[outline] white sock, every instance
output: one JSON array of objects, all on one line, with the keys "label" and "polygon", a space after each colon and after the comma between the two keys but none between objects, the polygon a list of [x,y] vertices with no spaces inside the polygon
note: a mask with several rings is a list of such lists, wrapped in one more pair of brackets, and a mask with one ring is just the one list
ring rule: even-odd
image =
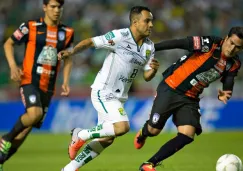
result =
[{"label": "white sock", "polygon": [[104,149],[104,148],[100,143],[98,140],[99,139],[94,139],[85,146],[83,150],[80,154],[76,156],[76,158],[69,163],[69,164],[64,167],[64,171],[74,171],[87,163],[99,155]]},{"label": "white sock", "polygon": [[112,123],[106,122],[105,123],[98,125],[90,129],[85,129],[81,131],[78,133],[78,137],[85,141],[89,140],[90,139],[96,138],[109,137],[115,136],[114,127]]}]

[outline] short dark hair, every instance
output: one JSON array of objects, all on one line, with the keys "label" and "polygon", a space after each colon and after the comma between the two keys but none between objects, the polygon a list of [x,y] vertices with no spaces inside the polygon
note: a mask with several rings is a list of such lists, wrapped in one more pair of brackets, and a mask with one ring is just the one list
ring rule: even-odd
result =
[{"label": "short dark hair", "polygon": [[[65,5],[64,4],[64,0],[55,0],[59,3],[60,3],[61,6]],[[43,0],[43,4],[45,5],[49,5],[48,4],[50,0]]]},{"label": "short dark hair", "polygon": [[144,10],[150,12],[152,11],[147,7],[143,6],[135,6],[131,8],[129,18],[131,24],[134,17],[135,16],[141,14],[142,11]]},{"label": "short dark hair", "polygon": [[238,27],[232,27],[229,32],[228,35],[228,37],[231,37],[234,33],[236,35],[241,39],[243,39],[243,27],[242,27],[236,26]]}]

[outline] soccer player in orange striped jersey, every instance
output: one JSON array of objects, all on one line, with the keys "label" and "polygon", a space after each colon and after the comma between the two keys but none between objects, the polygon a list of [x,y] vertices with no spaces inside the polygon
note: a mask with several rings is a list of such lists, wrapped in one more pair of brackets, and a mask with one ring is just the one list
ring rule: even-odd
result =
[{"label": "soccer player in orange striped jersey", "polygon": [[233,27],[224,39],[212,36],[195,36],[182,39],[164,41],[154,45],[156,50],[156,51],[179,48],[182,49],[187,50],[191,53],[182,57],[175,63],[168,68],[163,74],[163,79],[157,89],[157,95],[154,101],[150,117],[141,130],[136,134],[134,141],[135,148],[138,149],[142,148],[145,143],[146,138],[158,135],[163,128],[168,118],[172,115],[174,124],[176,125],[178,132],[177,136],[169,141],[160,148],[159,151],[139,167],[141,171],[149,171],[149,165],[155,167],[157,164],[169,157],[184,147],[184,146],[193,142],[195,134],[199,135],[202,131],[200,120],[200,115],[199,96],[208,85],[219,78],[223,85],[223,90],[218,90],[218,99],[226,104],[231,97],[233,92],[234,80],[241,66],[239,58],[237,54],[243,49],[243,27]]},{"label": "soccer player in orange striped jersey", "polygon": [[[4,46],[5,53],[10,69],[11,79],[20,83],[20,92],[23,103],[25,107],[26,111],[17,121],[12,130],[3,136],[0,143],[0,171],[2,171],[2,164],[15,153],[30,132],[33,127],[40,128],[43,122],[49,106],[50,102],[55,90],[55,84],[58,72],[60,68],[60,62],[57,58],[57,53],[62,50],[72,48],[73,39],[74,33],[73,29],[66,26],[60,22],[63,10],[64,0],[43,0],[43,10],[45,14],[44,18],[29,21],[22,24],[5,43]],[[62,91],[61,95],[67,96],[70,91],[69,84],[69,80],[72,64],[71,58],[66,58],[64,62]],[[26,45],[25,54],[22,67],[18,67],[14,58],[14,45],[23,43]]]}]

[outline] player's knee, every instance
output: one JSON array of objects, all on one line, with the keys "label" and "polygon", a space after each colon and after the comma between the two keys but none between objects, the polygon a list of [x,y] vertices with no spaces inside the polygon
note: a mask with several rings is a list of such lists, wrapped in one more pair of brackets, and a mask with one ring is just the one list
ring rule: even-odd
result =
[{"label": "player's knee", "polygon": [[148,123],[148,132],[150,133],[148,133],[150,137],[156,136],[162,131],[159,129],[151,127]]},{"label": "player's knee", "polygon": [[28,109],[27,112],[29,119],[32,123],[33,124],[37,123],[39,120],[40,122],[40,120],[43,116],[43,112],[42,108],[38,107],[32,107]]},{"label": "player's knee", "polygon": [[122,122],[116,123],[114,125],[115,134],[116,136],[120,136],[126,134],[128,131],[129,133],[130,127],[129,122],[124,122],[126,121]]}]

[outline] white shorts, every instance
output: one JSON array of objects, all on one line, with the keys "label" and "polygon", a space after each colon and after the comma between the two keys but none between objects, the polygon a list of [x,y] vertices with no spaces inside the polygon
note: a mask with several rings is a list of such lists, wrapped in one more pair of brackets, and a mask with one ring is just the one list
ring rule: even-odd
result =
[{"label": "white shorts", "polygon": [[113,94],[112,92],[105,90],[96,90],[92,89],[91,94],[91,98],[94,108],[97,110],[98,114],[98,124],[103,124],[101,123],[107,122],[114,123],[124,121],[129,121],[127,114],[124,108],[124,103],[120,102]]}]

